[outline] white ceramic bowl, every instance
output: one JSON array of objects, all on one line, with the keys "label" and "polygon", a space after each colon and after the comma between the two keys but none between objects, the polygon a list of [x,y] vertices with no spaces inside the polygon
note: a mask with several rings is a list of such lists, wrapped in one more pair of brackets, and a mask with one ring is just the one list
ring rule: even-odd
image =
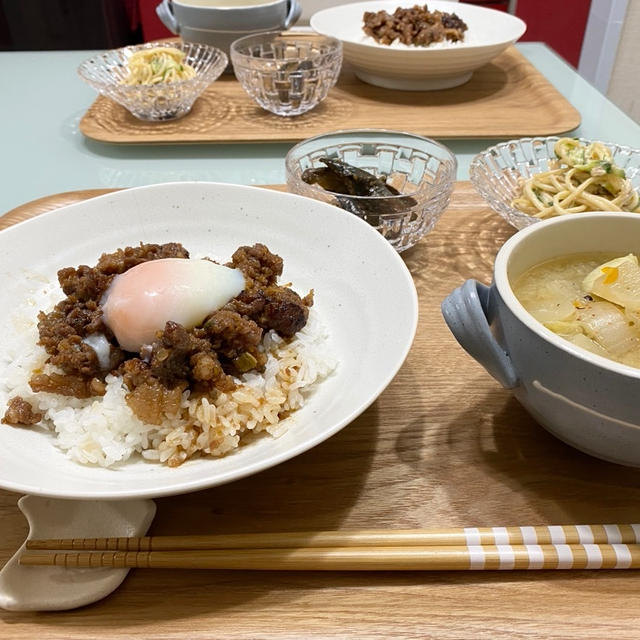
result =
[{"label": "white ceramic bowl", "polygon": [[456,14],[468,24],[464,42],[426,47],[398,47],[378,44],[366,36],[362,29],[364,12],[385,10],[390,14],[398,7],[410,7],[416,3],[396,0],[379,0],[338,6],[317,12],[310,18],[310,25],[316,32],[343,40],[343,59],[352,66],[356,75],[365,82],[390,89],[411,90],[433,90],[450,88],[463,84],[471,78],[473,71],[484,65],[521,37],[526,29],[525,22],[507,13],[469,4],[433,0],[427,3],[430,11],[439,10]]},{"label": "white ceramic bowl", "polygon": [[574,345],[546,328],[525,310],[514,294],[510,283],[531,267],[547,260],[576,253],[601,252],[624,254],[637,251],[640,232],[640,215],[634,214],[586,213],[543,221],[518,232],[505,243],[496,257],[493,284],[489,287],[470,279],[443,302],[442,309],[446,322],[460,344],[506,388],[510,388],[521,403],[542,426],[566,443],[594,456],[624,465],[640,467],[640,370],[591,353]]},{"label": "white ceramic bowl", "polygon": [[[411,346],[417,323],[417,296],[411,275],[394,248],[374,229],[365,222],[330,205],[299,196],[252,187],[210,183],[173,183],[130,189],[61,208],[0,232],[0,247],[4,265],[0,273],[0,335],[5,336],[17,302],[28,299],[29,291],[43,286],[43,278],[55,279],[56,271],[64,266],[94,263],[102,252],[141,242],[181,241],[192,253],[226,261],[239,245],[262,242],[284,259],[283,282],[291,282],[297,291],[315,290],[314,309],[330,333],[331,348],[340,361],[335,372],[320,385],[304,407],[293,415],[288,431],[278,438],[264,437],[221,459],[205,458],[189,460],[177,468],[137,460],[113,469],[85,466],[69,460],[56,446],[53,436],[39,429],[0,425],[0,487],[11,491],[55,497],[109,499],[158,496],[182,493],[225,483],[260,471],[292,457],[329,438],[365,410],[391,381]],[[0,362],[7,359],[5,341]],[[0,397],[3,414],[6,399]]]}]

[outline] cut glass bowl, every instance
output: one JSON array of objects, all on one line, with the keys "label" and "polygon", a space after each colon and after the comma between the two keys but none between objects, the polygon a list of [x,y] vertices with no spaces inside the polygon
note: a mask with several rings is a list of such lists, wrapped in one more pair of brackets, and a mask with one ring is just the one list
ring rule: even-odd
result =
[{"label": "cut glass bowl", "polygon": [[[79,66],[78,71],[80,77],[101,94],[117,102],[139,119],[151,121],[159,121],[180,118],[189,112],[196,100],[208,86],[218,78],[224,70],[228,62],[227,56],[219,49],[204,44],[176,42],[155,42],[111,50],[88,59]],[[128,85],[123,83],[128,74],[127,62],[132,55],[139,51],[158,47],[177,48],[185,53],[185,62],[195,69],[196,73],[195,77],[186,80],[145,85]]]},{"label": "cut glass bowl", "polygon": [[[351,212],[371,224],[400,252],[414,245],[431,230],[449,203],[457,171],[457,160],[449,149],[430,139],[408,133],[385,130],[351,130],[333,132],[305,140],[291,149],[285,160],[287,185],[291,192],[327,202]],[[304,170],[324,167],[323,157],[340,160],[382,178],[399,191],[400,195],[375,197],[348,195],[326,190],[315,184],[308,184],[301,179]],[[375,213],[361,213],[364,208]],[[393,210],[384,214],[386,208]]]},{"label": "cut glass bowl", "polygon": [[235,41],[231,46],[230,54],[235,75],[246,93],[264,109],[280,116],[296,116],[311,110],[324,100],[337,81],[342,63],[342,45],[338,39],[312,34],[268,32],[261,34],[248,36]]},{"label": "cut glass bowl", "polygon": [[[520,194],[520,180],[530,178],[535,174],[549,170],[549,162],[556,159],[554,145],[561,137],[552,136],[541,138],[524,138],[501,143],[488,148],[475,156],[470,164],[469,173],[470,179],[474,187],[487,202],[489,206],[513,226],[520,229],[539,221],[537,217],[527,214],[511,206],[511,202]],[[602,142],[611,152],[613,163],[624,170],[627,178],[631,180],[632,186],[637,189],[640,187],[640,150],[620,145]],[[590,144],[595,141],[582,138],[576,138],[583,144]]]}]

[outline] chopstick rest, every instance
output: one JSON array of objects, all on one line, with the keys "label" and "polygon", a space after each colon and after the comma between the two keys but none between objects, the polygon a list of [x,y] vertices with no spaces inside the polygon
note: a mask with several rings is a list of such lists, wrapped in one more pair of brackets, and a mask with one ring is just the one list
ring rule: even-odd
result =
[{"label": "chopstick rest", "polygon": [[[85,572],[85,576],[72,576],[63,568],[52,566],[35,568],[23,566],[20,561],[27,545],[23,544],[0,570],[0,609],[16,611],[54,611],[71,609],[89,604],[103,598],[117,589],[127,575],[128,569],[104,569],[98,572]],[[28,522],[30,537],[63,537],[75,535],[95,536],[100,534],[113,536],[144,535],[153,521],[156,509],[154,502],[146,499],[104,501],[96,500],[65,500],[28,495],[18,499],[18,506]],[[33,637],[39,637],[39,633],[35,632]]]},{"label": "chopstick rest", "polygon": [[386,547],[334,547],[259,549],[233,549],[157,551],[118,551],[49,553],[29,551],[23,554],[19,562],[24,565],[41,565],[71,568],[149,568],[184,569],[356,571],[524,570],[541,569],[629,569],[640,568],[640,544],[587,544],[422,546]]}]

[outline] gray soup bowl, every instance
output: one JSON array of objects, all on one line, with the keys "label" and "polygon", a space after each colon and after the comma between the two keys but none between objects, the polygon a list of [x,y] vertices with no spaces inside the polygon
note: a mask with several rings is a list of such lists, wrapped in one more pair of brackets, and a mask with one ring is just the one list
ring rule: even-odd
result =
[{"label": "gray soup bowl", "polygon": [[286,29],[293,25],[299,17],[302,9],[298,0],[273,0],[258,3],[253,0],[248,0],[246,4],[238,6],[235,2],[229,2],[227,6],[215,4],[210,6],[187,0],[163,0],[156,6],[156,14],[169,30],[178,35],[186,42],[195,42],[212,45],[222,50],[229,56],[232,42],[242,37],[261,32]]},{"label": "gray soup bowl", "polygon": [[503,245],[495,259],[493,284],[489,287],[470,279],[449,295],[442,303],[442,312],[448,326],[462,347],[506,388],[512,389],[515,396],[533,417],[550,432],[568,444],[586,453],[608,461],[630,466],[640,467],[640,369],[620,364],[577,347],[547,329],[527,312],[514,295],[510,283],[532,266],[554,258],[589,252],[610,252],[622,255],[640,252],[640,214],[590,213],[571,215],[538,223],[518,232]]}]

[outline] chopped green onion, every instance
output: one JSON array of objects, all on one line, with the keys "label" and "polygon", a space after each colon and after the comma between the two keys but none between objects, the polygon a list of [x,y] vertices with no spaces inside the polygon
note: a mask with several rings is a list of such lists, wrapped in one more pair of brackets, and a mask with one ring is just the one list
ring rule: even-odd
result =
[{"label": "chopped green onion", "polygon": [[243,373],[252,369],[256,366],[257,362],[256,358],[251,354],[247,352],[244,352],[234,359],[233,363],[235,367],[239,372]]}]

